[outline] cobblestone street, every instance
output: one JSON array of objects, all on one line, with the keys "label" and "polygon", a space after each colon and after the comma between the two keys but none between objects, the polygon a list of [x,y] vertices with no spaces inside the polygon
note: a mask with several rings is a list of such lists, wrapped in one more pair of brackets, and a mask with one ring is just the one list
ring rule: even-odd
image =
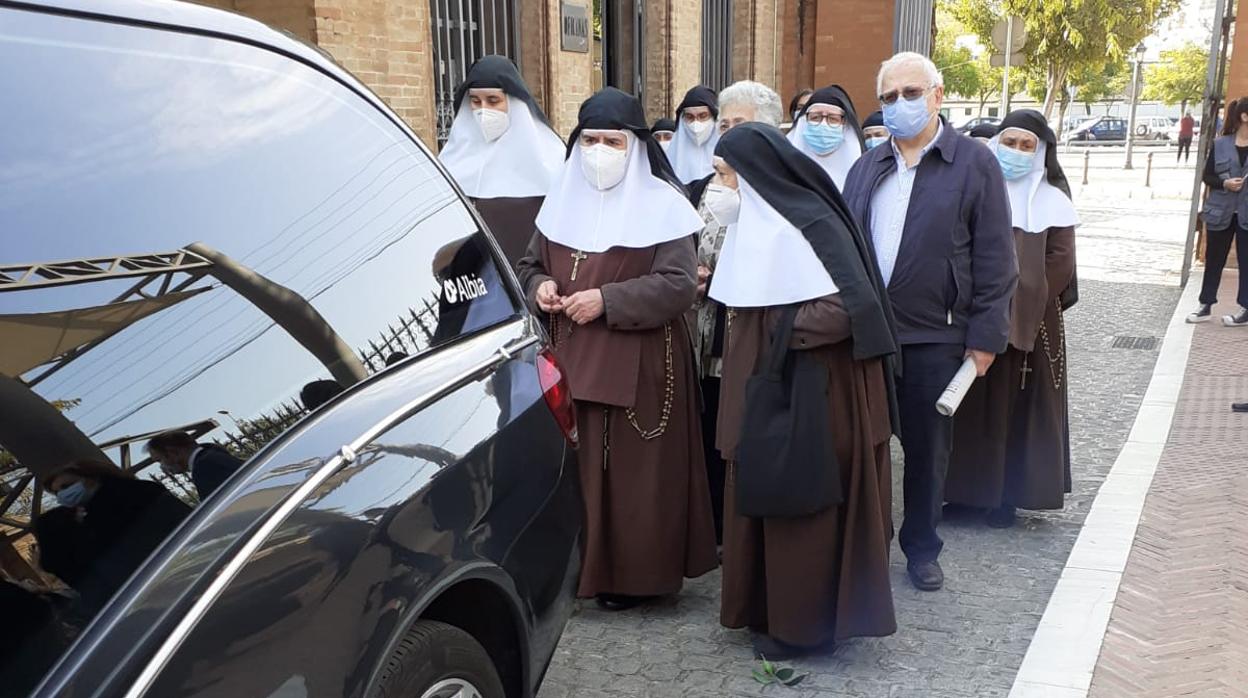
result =
[{"label": "cobblestone street", "polygon": [[[988,529],[978,517],[950,517],[941,528],[947,545],[941,559],[948,579],[943,592],[917,592],[905,578],[904,560],[894,542],[892,583],[900,630],[893,637],[852,641],[825,655],[791,663],[809,676],[798,688],[762,687],[752,679],[753,662],[747,632],[723,629],[718,623],[719,573],[689,582],[681,596],[623,614],[606,614],[587,602],[568,626],[540,697],[645,696],[689,696],[902,697],[1006,696],[1093,498],[1126,438],[1150,378],[1157,350],[1113,348],[1114,337],[1162,337],[1180,291],[1166,269],[1180,267],[1187,203],[1173,199],[1149,200],[1147,204],[1113,203],[1118,191],[1135,190],[1130,178],[1144,173],[1109,169],[1107,159],[1100,186],[1085,188],[1086,205],[1080,199],[1076,164],[1067,165],[1086,224],[1080,231],[1081,302],[1067,315],[1074,487],[1063,512],[1021,513],[1018,527],[1004,531]],[[902,459],[894,448],[894,522],[900,525]],[[1166,187],[1175,191],[1191,184],[1191,169],[1171,169]]]}]

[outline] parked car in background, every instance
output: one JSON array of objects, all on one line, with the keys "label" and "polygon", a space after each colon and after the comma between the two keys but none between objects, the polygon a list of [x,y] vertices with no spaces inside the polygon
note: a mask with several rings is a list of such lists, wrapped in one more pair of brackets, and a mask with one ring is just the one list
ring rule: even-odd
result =
[{"label": "parked car in background", "polygon": [[1066,134],[1062,140],[1066,143],[1080,143],[1084,144],[1101,143],[1121,143],[1126,141],[1128,128],[1126,119],[1115,117],[1102,116],[1092,119],[1081,124]]},{"label": "parked car in background", "polygon": [[[1088,115],[1080,115],[1078,116],[1067,116],[1064,121],[1061,129],[1063,136],[1070,133],[1081,125],[1099,117]],[[1049,123],[1052,128],[1056,129],[1059,121],[1055,118]]]},{"label": "parked car in background", "polygon": [[966,134],[978,126],[985,124],[990,124],[995,125],[1000,123],[1001,119],[997,117],[976,117],[965,122],[956,129],[959,133]]},{"label": "parked car in background", "polygon": [[1177,127],[1178,120],[1168,117],[1155,116],[1137,117],[1135,127],[1135,135],[1138,140],[1153,141],[1164,141],[1169,140],[1169,130],[1173,127]]},{"label": "parked car in background", "polygon": [[[524,698],[534,696],[574,604],[582,514],[575,456],[576,416],[562,371],[496,242],[434,156],[381,100],[320,51],[248,18],[190,3],[143,0],[0,2],[0,93],[5,96],[5,128],[0,131],[0,315],[6,319],[0,397],[0,454],[5,457],[6,508],[23,501],[28,522],[9,509],[4,534],[28,550],[31,527],[41,537],[32,564],[50,564],[59,545],[62,572],[77,600],[39,573],[31,591],[4,584],[5,647],[2,694],[43,698],[445,697]],[[133,498],[104,525],[93,510],[102,496],[53,498],[37,487],[67,462],[82,459],[116,490],[164,488],[182,500],[180,518],[149,518]],[[153,435],[174,431],[229,450],[242,465],[201,502],[183,476],[162,476],[142,450]],[[119,545],[140,538],[152,544],[139,555],[118,556]]]}]

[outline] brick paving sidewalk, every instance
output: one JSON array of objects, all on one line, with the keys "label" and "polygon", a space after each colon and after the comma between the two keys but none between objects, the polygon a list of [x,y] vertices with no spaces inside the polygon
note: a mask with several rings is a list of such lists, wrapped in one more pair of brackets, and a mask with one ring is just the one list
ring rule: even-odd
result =
[{"label": "brick paving sidewalk", "polygon": [[[1088,694],[1094,697],[1248,696],[1248,442],[1248,414],[1234,414],[1229,409],[1231,401],[1248,401],[1248,328],[1225,328],[1217,318],[1238,309],[1234,302],[1223,302],[1215,310],[1215,321],[1194,328],[1188,362],[1173,422],[1143,508]],[[1236,275],[1230,270],[1223,279],[1220,297],[1226,301],[1234,298]]]}]

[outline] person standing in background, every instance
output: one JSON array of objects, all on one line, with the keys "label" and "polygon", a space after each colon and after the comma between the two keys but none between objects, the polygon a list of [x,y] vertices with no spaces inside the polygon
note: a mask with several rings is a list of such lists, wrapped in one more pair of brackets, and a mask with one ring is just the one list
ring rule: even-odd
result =
[{"label": "person standing in background", "polygon": [[553,130],[511,60],[503,56],[490,55],[475,62],[455,95],[456,116],[439,159],[469,198],[497,240],[509,263],[514,266],[523,255],[534,232],[534,220],[555,175],[563,165],[564,143]]},{"label": "person standing in background", "polygon": [[1180,125],[1178,141],[1178,152],[1176,161],[1182,161],[1186,163],[1190,157],[1190,152],[1191,146],[1194,136],[1194,129],[1195,123],[1190,111],[1186,111],[1180,121]]},{"label": "person standing in background", "polygon": [[972,138],[982,143],[987,144],[998,134],[999,128],[998,124],[986,123],[981,123],[972,128],[968,135]]},{"label": "person standing in background", "polygon": [[[714,513],[717,541],[722,541],[726,465],[716,444],[726,317],[726,308],[706,295],[729,226],[736,218],[740,199],[723,177],[724,163],[717,157],[714,164],[717,173],[689,185],[690,199],[705,224],[698,237],[698,299],[689,315],[702,393],[702,429],[707,471]],[[724,89],[719,96],[720,118],[718,126],[721,135],[746,122],[760,122],[776,128],[783,117],[780,96],[769,87],[755,81],[740,81]]]},{"label": "person standing in background", "polygon": [[1188,323],[1201,323],[1212,319],[1212,307],[1216,302],[1223,271],[1232,243],[1236,245],[1239,268],[1237,301],[1241,307],[1240,313],[1222,317],[1223,325],[1237,327],[1248,326],[1248,228],[1248,196],[1245,192],[1245,177],[1248,173],[1248,99],[1240,99],[1228,105],[1227,120],[1230,133],[1215,139],[1212,152],[1205,164],[1202,180],[1210,190],[1201,214],[1206,228],[1206,266],[1197,310],[1187,317]]},{"label": "person standing in background", "polygon": [[655,121],[651,128],[651,132],[655,140],[661,146],[665,153],[667,152],[675,135],[677,128],[676,120],[669,118],[662,118]]},{"label": "person standing in background", "polygon": [[1040,112],[1020,109],[1008,115],[988,146],[1000,162],[1009,196],[1019,268],[1019,283],[1012,301],[1009,346],[983,378],[974,383],[954,418],[954,442],[945,488],[945,502],[988,509],[987,525],[1006,529],[1015,523],[1015,507],[1034,510],[1061,509],[1070,486],[1070,456],[1067,403],[1068,372],[1063,314],[1075,300],[1070,290],[1075,276],[1075,228],[1079,222],[1066,178],[1058,162],[1056,137]]},{"label": "person standing in background", "polygon": [[883,115],[881,111],[877,110],[871,114],[864,120],[862,125],[866,148],[869,150],[887,142],[889,138],[889,133],[883,122]]},{"label": "person standing in background", "polygon": [[794,95],[790,102],[788,115],[794,124],[795,124],[799,117],[801,112],[806,106],[814,92],[814,90],[808,88],[804,88]]},{"label": "person standing in background", "polygon": [[676,131],[671,143],[666,150],[669,161],[679,181],[685,185],[711,175],[713,171],[712,162],[713,152],[719,136],[716,126],[719,113],[717,94],[706,86],[696,86],[687,92],[676,112]]},{"label": "person standing in background", "polygon": [[809,99],[787,137],[798,150],[812,159],[824,169],[839,190],[843,190],[848,172],[865,149],[865,141],[851,99],[839,85],[831,85],[815,92]]}]

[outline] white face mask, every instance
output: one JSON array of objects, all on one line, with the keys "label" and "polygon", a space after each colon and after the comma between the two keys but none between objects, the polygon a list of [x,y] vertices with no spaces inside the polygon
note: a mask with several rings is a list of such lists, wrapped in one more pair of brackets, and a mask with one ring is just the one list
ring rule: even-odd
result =
[{"label": "white face mask", "polygon": [[509,115],[505,112],[485,108],[473,111],[487,142],[493,142],[502,136],[509,129]]},{"label": "white face mask", "polygon": [[709,183],[705,192],[703,202],[706,208],[714,217],[720,226],[727,226],[737,223],[741,204],[740,196],[738,191],[716,183]]},{"label": "white face mask", "polygon": [[713,125],[712,121],[709,120],[705,121],[699,121],[685,122],[687,132],[695,144],[699,146],[703,145],[710,137]]},{"label": "white face mask", "polygon": [[583,172],[590,184],[600,191],[611,189],[622,181],[627,171],[629,149],[619,150],[603,143],[599,143],[591,146],[581,146],[581,162]]},{"label": "white face mask", "polygon": [[659,145],[664,152],[668,152],[671,146],[672,140],[668,140],[666,141],[659,141]]}]

